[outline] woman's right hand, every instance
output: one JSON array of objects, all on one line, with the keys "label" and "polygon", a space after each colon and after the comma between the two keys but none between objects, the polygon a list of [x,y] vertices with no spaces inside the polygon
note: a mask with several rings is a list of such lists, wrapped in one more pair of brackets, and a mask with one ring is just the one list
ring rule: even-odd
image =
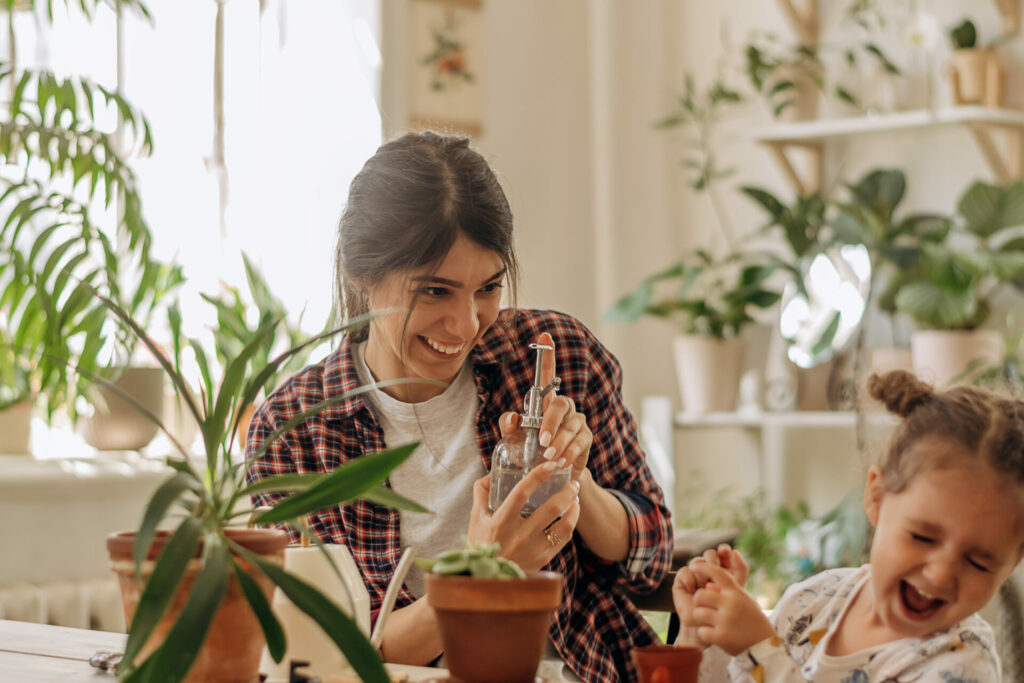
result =
[{"label": "woman's right hand", "polygon": [[549,562],[572,538],[579,515],[579,482],[571,481],[525,519],[520,512],[532,493],[551,476],[556,468],[556,462],[548,462],[532,470],[514,486],[505,500],[494,512],[490,511],[488,501],[490,486],[490,475],[477,479],[474,485],[474,498],[467,538],[469,542],[476,544],[500,543],[500,555],[515,562],[525,571],[537,571]]}]

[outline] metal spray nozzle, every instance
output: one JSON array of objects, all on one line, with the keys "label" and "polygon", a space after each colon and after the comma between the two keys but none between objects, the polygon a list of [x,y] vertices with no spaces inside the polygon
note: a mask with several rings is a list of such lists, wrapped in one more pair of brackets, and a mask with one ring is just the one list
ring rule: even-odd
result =
[{"label": "metal spray nozzle", "polygon": [[561,379],[556,376],[545,386],[541,387],[543,359],[545,351],[554,351],[554,346],[531,343],[529,347],[537,351],[535,366],[535,372],[533,384],[524,401],[524,409],[521,415],[521,428],[539,430],[542,416],[542,400],[552,390],[557,391],[560,386]]}]

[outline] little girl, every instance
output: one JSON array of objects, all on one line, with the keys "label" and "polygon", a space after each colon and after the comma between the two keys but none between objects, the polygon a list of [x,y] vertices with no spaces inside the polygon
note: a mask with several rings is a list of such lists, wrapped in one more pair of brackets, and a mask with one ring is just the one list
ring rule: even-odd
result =
[{"label": "little girl", "polygon": [[[869,468],[865,492],[865,512],[875,528],[869,564],[859,567],[828,570],[788,588],[769,619],[742,587],[749,571],[739,554],[724,546],[678,571],[673,588],[675,605],[684,628],[699,645],[708,645],[701,680],[717,668],[719,678],[735,681],[805,681],[845,683],[892,682],[990,683],[1001,679],[991,628],[977,614],[1014,570],[1024,551],[1024,402],[963,385],[938,393],[908,372],[896,371],[869,378],[868,391],[904,420],[895,431],[879,465]],[[723,659],[728,652],[727,677],[714,663]]]}]

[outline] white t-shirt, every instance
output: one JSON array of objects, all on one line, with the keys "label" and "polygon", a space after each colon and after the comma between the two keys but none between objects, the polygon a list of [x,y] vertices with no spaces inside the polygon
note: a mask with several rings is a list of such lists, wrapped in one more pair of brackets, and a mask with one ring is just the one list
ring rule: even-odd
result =
[{"label": "white t-shirt", "polygon": [[[467,363],[442,394],[420,403],[404,403],[375,388],[368,395],[370,404],[383,430],[385,444],[391,448],[417,441],[421,443],[410,458],[392,472],[390,479],[394,491],[430,509],[433,514],[400,511],[400,542],[403,547],[415,547],[417,557],[430,558],[443,551],[460,548],[468,527],[472,505],[474,482],[487,473],[480,456],[476,433],[476,419],[479,403],[471,366]],[[425,594],[423,570],[414,563],[406,578],[406,586],[418,598]],[[372,382],[373,378],[365,362],[363,342],[356,346],[354,356],[357,373],[364,384]]]}]

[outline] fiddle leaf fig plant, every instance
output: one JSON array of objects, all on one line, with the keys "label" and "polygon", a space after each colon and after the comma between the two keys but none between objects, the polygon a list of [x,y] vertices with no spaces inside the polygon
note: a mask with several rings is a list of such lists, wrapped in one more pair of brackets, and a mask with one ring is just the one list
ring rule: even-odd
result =
[{"label": "fiddle leaf fig plant", "polygon": [[[252,402],[270,377],[275,376],[291,357],[335,334],[349,332],[367,323],[370,316],[359,317],[340,328],[319,335],[272,358],[266,365],[247,374],[247,367],[280,322],[272,319],[262,324],[252,340],[221,368],[206,353],[197,340],[178,342],[169,355],[122,306],[109,297],[91,291],[158,361],[199,426],[203,453],[194,459],[153,414],[146,413],[166,434],[179,451],[166,462],[176,472],[151,497],[134,540],[133,555],[137,574],[162,523],[173,529],[144,586],[129,628],[126,649],[117,674],[125,681],[178,681],[184,678],[204,642],[209,624],[227,588],[228,576],[236,576],[264,632],[269,652],[279,662],[286,650],[285,635],[264,596],[247,572],[257,570],[265,574],[294,604],[311,617],[338,646],[363,681],[390,681],[379,655],[352,620],[312,586],[273,563],[235,543],[225,531],[249,516],[248,499],[256,493],[289,492],[273,508],[254,514],[255,524],[289,523],[301,529],[307,514],[361,497],[399,509],[426,512],[424,508],[382,485],[391,471],[407,459],[418,444],[413,443],[357,459],[326,474],[285,474],[246,484],[246,473],[251,462],[263,456],[271,444],[312,415],[368,389],[364,387],[323,401],[280,425],[267,439],[253,448],[248,461],[232,457],[232,442],[240,417],[237,407]],[[199,569],[185,603],[162,643],[141,663],[136,659],[170,605],[193,557],[198,557]],[[180,361],[184,348],[190,349],[201,372],[201,383],[197,398],[189,389]],[[89,377],[117,391],[116,386],[93,375]],[[377,386],[414,380],[393,380]]]},{"label": "fiddle leaf fig plant", "polygon": [[620,299],[609,311],[605,318],[613,322],[632,322],[644,315],[665,319],[680,318],[687,334],[726,340],[738,335],[743,325],[754,320],[750,315],[751,308],[767,309],[780,299],[779,293],[768,287],[767,281],[777,267],[774,263],[739,254],[717,261],[708,251],[698,250],[688,254],[667,269],[647,277],[629,294]]}]

